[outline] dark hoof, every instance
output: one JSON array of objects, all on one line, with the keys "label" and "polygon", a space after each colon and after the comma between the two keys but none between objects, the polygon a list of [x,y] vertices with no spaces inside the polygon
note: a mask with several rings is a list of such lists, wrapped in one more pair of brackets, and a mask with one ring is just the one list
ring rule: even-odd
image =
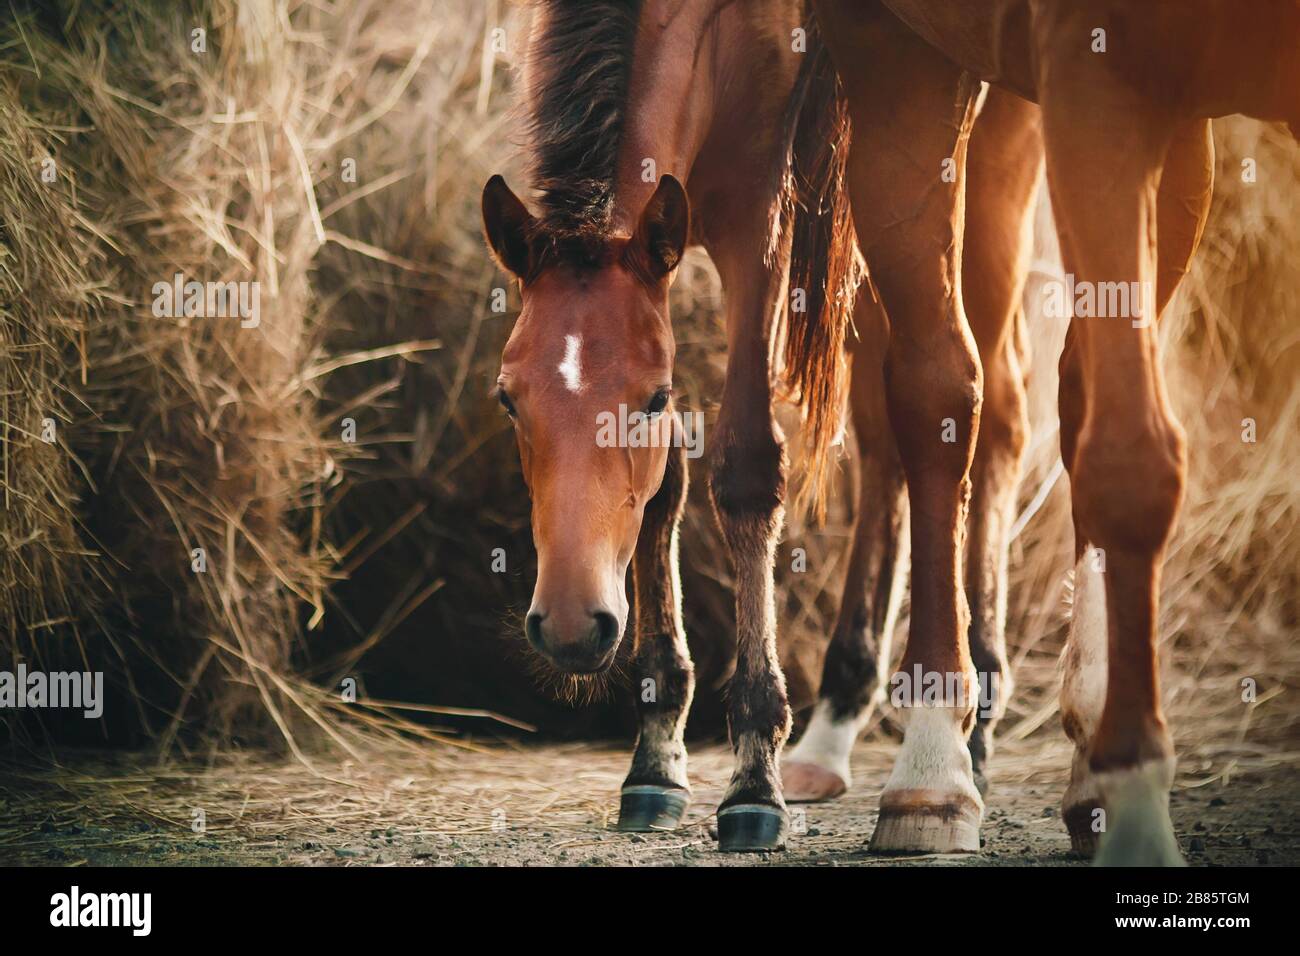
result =
[{"label": "dark hoof", "polygon": [[717,821],[719,849],[724,852],[754,852],[778,850],[785,848],[789,820],[785,811],[764,804],[738,804],[718,810]]},{"label": "dark hoof", "polygon": [[978,792],[982,798],[988,795],[988,782],[985,771],[988,760],[988,746],[986,737],[991,735],[991,731],[983,723],[977,723],[968,742],[968,746],[972,761],[974,783]]},{"label": "dark hoof", "polygon": [[690,795],[687,790],[649,785],[628,787],[621,792],[619,817],[617,829],[624,832],[643,832],[666,831],[674,829],[680,824],[689,803]]},{"label": "dark hoof", "polygon": [[1063,819],[1070,837],[1072,851],[1077,855],[1087,858],[1093,858],[1097,853],[1100,835],[1094,828],[1096,807],[1088,804],[1080,804],[1064,808]]}]

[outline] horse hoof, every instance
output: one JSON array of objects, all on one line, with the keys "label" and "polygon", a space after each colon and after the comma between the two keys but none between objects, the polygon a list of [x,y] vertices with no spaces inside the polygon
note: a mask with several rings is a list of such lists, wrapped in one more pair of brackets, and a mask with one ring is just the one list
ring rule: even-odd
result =
[{"label": "horse hoof", "polygon": [[789,820],[785,811],[768,805],[760,804],[739,804],[720,809],[717,814],[717,827],[720,852],[754,852],[782,850],[785,846]]},{"label": "horse hoof", "polygon": [[979,828],[983,810],[972,800],[960,793],[946,799],[937,793],[925,799],[899,803],[883,804],[870,844],[872,852],[887,854],[924,853],[974,853],[980,850]]},{"label": "horse hoof", "polygon": [[832,800],[844,794],[848,788],[847,782],[837,773],[817,764],[805,761],[782,762],[783,795],[787,802],[818,802]]},{"label": "horse hoof", "polygon": [[1093,858],[1093,865],[1101,867],[1183,867],[1187,866],[1171,827],[1153,819],[1149,828],[1135,831],[1128,827],[1107,833],[1099,839],[1097,850]]},{"label": "horse hoof", "polygon": [[617,829],[624,832],[652,832],[673,830],[680,824],[689,803],[690,795],[685,789],[645,785],[625,788],[621,792],[619,817]]},{"label": "horse hoof", "polygon": [[1072,851],[1079,855],[1090,858],[1096,855],[1100,835],[1094,830],[1096,817],[1095,812],[1097,808],[1093,805],[1085,804],[1077,804],[1064,808],[1062,816],[1070,838]]},{"label": "horse hoof", "polygon": [[1106,824],[1093,861],[1096,866],[1186,866],[1173,830],[1168,810],[1169,792],[1174,770],[1173,758],[1149,761],[1135,767],[1099,772],[1096,777],[1105,802]]}]

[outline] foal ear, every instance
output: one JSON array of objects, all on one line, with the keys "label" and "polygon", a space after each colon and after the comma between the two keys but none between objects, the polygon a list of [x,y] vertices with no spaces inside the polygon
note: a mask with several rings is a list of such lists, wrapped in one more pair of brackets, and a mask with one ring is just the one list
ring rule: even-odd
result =
[{"label": "foal ear", "polygon": [[684,254],[689,234],[689,202],[685,189],[675,177],[665,174],[643,212],[631,244],[645,254],[649,267],[655,278],[666,276],[678,266]]},{"label": "foal ear", "polygon": [[527,274],[529,261],[529,239],[535,219],[508,186],[500,174],[491,177],[484,187],[482,202],[483,225],[486,239],[500,265],[515,276],[521,278]]}]

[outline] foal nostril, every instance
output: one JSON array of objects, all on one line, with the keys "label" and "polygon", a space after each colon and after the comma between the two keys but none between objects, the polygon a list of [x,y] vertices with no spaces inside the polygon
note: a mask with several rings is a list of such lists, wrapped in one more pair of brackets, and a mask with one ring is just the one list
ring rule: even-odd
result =
[{"label": "foal nostril", "polygon": [[556,613],[529,612],[525,619],[525,634],[531,646],[562,671],[574,673],[592,673],[607,665],[619,640],[621,628],[617,616],[604,610],[579,614],[567,620],[562,609]]},{"label": "foal nostril", "polygon": [[606,653],[618,639],[618,623],[616,618],[612,613],[602,611],[592,613],[595,620],[595,627],[594,631],[598,653]]},{"label": "foal nostril", "polygon": [[542,635],[542,623],[544,619],[544,615],[535,612],[527,614],[525,625],[525,630],[527,638],[532,646],[539,651],[545,651]]}]

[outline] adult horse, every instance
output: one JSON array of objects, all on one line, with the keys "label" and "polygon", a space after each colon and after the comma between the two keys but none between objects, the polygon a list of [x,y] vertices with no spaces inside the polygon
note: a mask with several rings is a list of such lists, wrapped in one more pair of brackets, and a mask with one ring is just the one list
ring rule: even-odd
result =
[{"label": "adult horse", "polygon": [[[783,845],[788,822],[776,764],[791,719],[775,644],[774,547],[783,518],[787,474],[783,439],[772,412],[773,344],[779,326],[786,344],[785,374],[804,402],[814,473],[838,429],[844,374],[842,356],[857,263],[842,176],[836,78],[799,1],[779,0],[552,0],[538,4],[525,64],[525,95],[530,124],[535,216],[497,175],[482,195],[486,236],[499,264],[519,280],[523,307],[503,354],[498,395],[514,423],[529,493],[539,570],[524,630],[531,645],[561,671],[585,676],[609,667],[627,626],[625,578],[632,564],[637,617],[632,675],[638,690],[640,731],[619,809],[623,829],[667,828],[679,822],[689,795],[683,730],[694,684],[681,621],[676,539],[686,488],[685,452],[672,441],[678,421],[672,394],[674,340],[668,306],[668,288],[688,242],[703,243],[723,280],[729,360],[719,416],[708,442],[710,493],[736,573],[737,662],[729,690],[729,727],[737,765],[718,813],[719,846],[725,850],[769,849]],[[602,420],[638,418],[637,434],[601,441]]]},{"label": "adult horse", "polygon": [[[884,792],[873,847],[883,850],[977,850],[982,807],[967,748],[976,702],[962,570],[962,534],[976,430],[981,427],[981,364],[962,303],[963,205],[967,150],[983,80],[1008,89],[1041,107],[1047,177],[1067,274],[1093,304],[1088,313],[1076,308],[1060,363],[1061,451],[1071,479],[1076,539],[1075,606],[1065,658],[1061,716],[1076,749],[1064,814],[1075,848],[1091,851],[1100,828],[1099,863],[1181,863],[1167,808],[1175,756],[1160,704],[1155,641],[1160,563],[1181,501],[1185,467],[1184,437],[1168,406],[1157,357],[1155,319],[1197,246],[1213,189],[1209,118],[1235,112],[1288,123],[1300,135],[1300,5],[1293,0],[1263,0],[1246,13],[1228,0],[1097,0],[990,0],[960,4],[939,0],[814,0],[846,91],[855,134],[848,175],[858,239],[891,324],[886,369],[886,402],[912,504],[912,618],[902,672],[958,676],[958,692],[935,706],[909,707],[904,743]],[[1114,302],[1131,289],[1120,309],[1095,311],[1100,296]]]}]

